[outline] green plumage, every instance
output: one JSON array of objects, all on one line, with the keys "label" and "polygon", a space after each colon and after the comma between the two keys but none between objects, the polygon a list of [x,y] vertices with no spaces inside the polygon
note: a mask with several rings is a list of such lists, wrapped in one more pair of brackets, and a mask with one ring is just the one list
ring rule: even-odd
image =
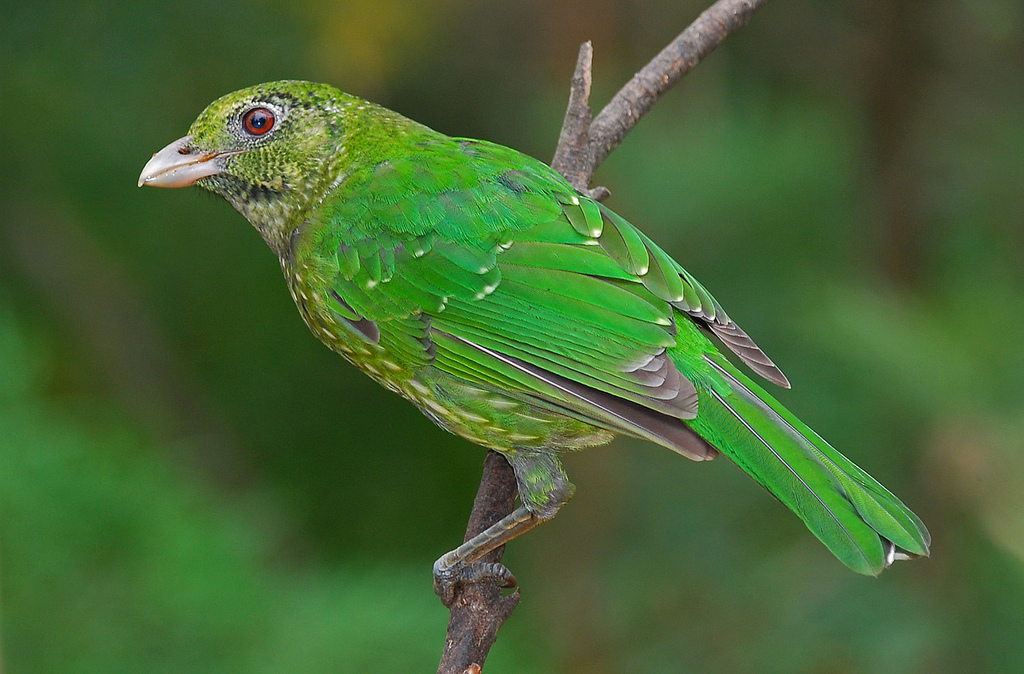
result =
[{"label": "green plumage", "polygon": [[[524,506],[550,517],[572,492],[555,457],[562,451],[608,442],[616,433],[641,437],[702,461],[722,452],[797,514],[842,562],[859,573],[877,574],[895,558],[928,554],[929,536],[921,521],[887,490],[835,450],[725,359],[708,335],[714,335],[749,367],[774,382],[788,387],[787,379],[698,282],[639,230],[606,207],[577,192],[551,168],[511,149],[481,141],[450,138],[386,110],[323,85],[278,81],[237,92],[212,103],[185,137],[154,158],[140,182],[178,186],[193,182],[224,197],[250,220],[277,254],[300,312],[315,335],[384,386],[403,395],[442,427],[506,455],[516,470]],[[247,115],[256,108],[273,115],[272,128],[254,133],[247,126]]]}]

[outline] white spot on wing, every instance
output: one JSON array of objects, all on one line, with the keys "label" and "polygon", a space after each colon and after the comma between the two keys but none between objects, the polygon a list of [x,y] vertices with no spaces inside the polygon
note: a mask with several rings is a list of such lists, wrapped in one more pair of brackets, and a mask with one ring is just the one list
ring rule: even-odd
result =
[{"label": "white spot on wing", "polygon": [[443,417],[447,418],[451,417],[451,413],[449,410],[433,400],[428,399],[424,401],[425,406],[439,415]]},{"label": "white spot on wing", "polygon": [[539,436],[519,434],[520,433],[511,433],[508,437],[510,441],[519,442],[530,441],[538,439]]}]

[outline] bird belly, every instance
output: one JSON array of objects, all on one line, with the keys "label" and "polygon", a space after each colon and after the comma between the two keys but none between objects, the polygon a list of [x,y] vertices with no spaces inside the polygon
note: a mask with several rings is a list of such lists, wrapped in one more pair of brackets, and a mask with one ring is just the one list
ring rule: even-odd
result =
[{"label": "bird belly", "polygon": [[534,448],[558,451],[568,451],[607,443],[614,437],[613,433],[554,408],[515,394],[502,391],[478,382],[470,382],[430,366],[421,376],[409,380],[399,392],[439,426],[476,444],[504,452]]}]

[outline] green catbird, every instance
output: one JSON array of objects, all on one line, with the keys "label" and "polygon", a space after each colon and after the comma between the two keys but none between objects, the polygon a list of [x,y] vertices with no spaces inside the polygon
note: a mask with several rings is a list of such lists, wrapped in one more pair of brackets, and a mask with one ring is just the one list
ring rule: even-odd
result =
[{"label": "green catbird", "polygon": [[895,560],[929,554],[930,537],[920,519],[883,486],[832,447],[723,356],[719,344],[763,378],[788,388],[787,378],[700,283],[647,236],[609,208],[576,190],[550,166],[507,147],[479,140],[448,137],[389,110],[322,84],[283,80],[240,90],[211,103],[183,137],[152,156],[138,184],[174,188],[195,184],[224,198],[257,229],[278,258],[301,317],[320,340],[386,388],[408,399],[440,427],[504,455],[515,471],[521,503],[510,516],[436,561],[435,580],[450,585],[464,577],[508,573],[477,563],[485,553],[554,516],[574,491],[559,461],[561,453],[609,442],[616,434],[642,438],[702,462],[722,453],[792,510],[838,559],[858,573],[876,575]]}]

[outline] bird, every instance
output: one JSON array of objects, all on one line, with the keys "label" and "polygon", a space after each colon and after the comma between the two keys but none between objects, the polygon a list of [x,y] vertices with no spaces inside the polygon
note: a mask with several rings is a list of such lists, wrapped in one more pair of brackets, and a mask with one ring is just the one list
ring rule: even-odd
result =
[{"label": "bird", "polygon": [[259,84],[218,98],[201,113],[184,136],[153,155],[139,177],[139,185],[172,188],[196,185],[225,199],[250,222],[277,256],[300,315],[317,338],[381,385],[407,399],[439,427],[503,455],[514,469],[520,504],[504,519],[436,560],[435,587],[444,598],[458,581],[489,579],[509,585],[515,580],[504,567],[479,561],[488,552],[553,517],[575,491],[560,462],[563,454],[627,436],[659,444],[697,462],[725,456],[799,517],[836,558],[857,573],[876,576],[895,561],[929,555],[930,535],[921,520],[887,489],[821,438],[726,357],[726,352],[766,381],[789,389],[789,380],[699,281],[639,229],[599,201],[576,189],[549,165],[513,149],[487,141],[447,136],[390,110],[324,84],[290,80]]}]

